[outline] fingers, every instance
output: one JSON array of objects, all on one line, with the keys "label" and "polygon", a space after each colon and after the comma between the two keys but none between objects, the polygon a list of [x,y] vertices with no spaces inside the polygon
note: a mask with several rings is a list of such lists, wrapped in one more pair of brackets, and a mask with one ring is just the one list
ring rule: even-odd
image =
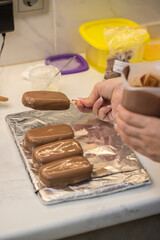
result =
[{"label": "fingers", "polygon": [[93,104],[93,102],[88,98],[78,98],[78,102],[82,104],[84,107],[88,108],[92,108]]},{"label": "fingers", "polygon": [[93,104],[101,97],[99,96],[103,96],[100,94],[100,89],[102,88],[103,84],[103,82],[100,82],[96,84],[93,89],[88,98],[88,100],[92,105],[93,107]]},{"label": "fingers", "polygon": [[118,129],[116,129],[120,135],[124,143],[129,147],[139,153],[146,156],[147,157],[157,162],[160,162],[160,157],[159,153],[155,152],[154,153],[149,151],[151,149],[146,148],[145,143],[144,141],[135,137],[128,136],[122,131]]},{"label": "fingers", "polygon": [[144,143],[142,139],[141,140],[141,135],[140,133],[141,129],[133,127],[129,125],[128,125],[120,119],[121,118],[116,117],[116,123],[115,128],[117,132],[118,132],[121,137],[121,138],[126,145],[132,149],[142,154],[144,154]]},{"label": "fingers", "polygon": [[[94,115],[104,119],[106,117],[105,115],[107,114],[107,120],[108,118],[113,120],[113,117],[111,109],[103,108],[104,103],[105,104],[108,105],[108,101],[111,101],[112,99],[112,94],[115,89],[120,87],[122,84],[122,79],[120,78],[115,78],[115,79],[104,81],[102,81],[96,84],[93,89],[91,93],[88,98],[83,98],[85,99],[79,98],[79,99],[78,103],[75,104],[80,111],[85,113],[93,111],[93,113]],[[116,109],[119,102],[116,102],[116,100],[112,102],[115,110]],[[118,99],[117,95],[113,98],[116,99]],[[108,114],[109,112],[109,116]],[[99,115],[100,113],[100,117]]]},{"label": "fingers", "polygon": [[93,111],[93,113],[95,116],[99,116],[98,115],[99,110],[103,103],[103,98],[101,97],[99,97],[98,100],[92,103],[89,98],[80,99],[79,97],[79,99],[75,104],[76,106],[80,111],[85,113]]},{"label": "fingers", "polygon": [[116,123],[115,128],[118,130],[119,134],[124,136],[124,134],[129,137],[133,137],[141,139],[142,131],[141,129],[143,128],[138,128],[131,125],[130,125],[123,120],[123,119],[119,117],[119,112],[116,116]]},{"label": "fingers", "polygon": [[122,98],[123,90],[122,86],[118,86],[120,87],[115,88],[113,92],[111,101],[112,107],[112,113],[114,120],[117,113],[117,109],[119,105],[121,102]]},{"label": "fingers", "polygon": [[96,116],[100,115],[98,114],[99,112],[99,110],[103,103],[103,98],[101,97],[99,98],[98,99],[93,105],[93,106],[92,110],[94,115]]},{"label": "fingers", "polygon": [[104,105],[106,104],[101,96],[93,105],[93,106],[91,109],[92,104],[89,101],[89,99],[79,99],[75,104],[76,106],[81,112],[86,113],[93,112],[93,114],[101,120],[106,121],[108,122],[113,121],[113,117],[111,113],[112,108],[111,105]]},{"label": "fingers", "polygon": [[138,121],[135,115],[139,115],[140,114],[135,114],[130,112],[121,106],[118,107],[118,112],[116,116],[116,123],[115,128],[118,132],[125,144],[133,149],[138,152],[142,153],[144,148],[143,137],[144,125]]},{"label": "fingers", "polygon": [[142,140],[135,137],[132,137],[127,135],[122,131],[118,129],[118,133],[119,133],[122,139],[127,146],[140,153],[144,154],[144,148],[143,144],[144,145]]},{"label": "fingers", "polygon": [[114,89],[122,85],[122,79],[120,78],[116,78],[114,79],[110,79],[106,81],[102,81],[96,84],[93,89],[88,98],[88,102],[89,101],[91,105],[94,105],[97,100],[102,96],[105,101],[110,100],[111,100],[113,91],[114,91]]},{"label": "fingers", "polygon": [[112,112],[111,113],[112,108],[111,105],[104,105],[106,104],[102,97],[100,97],[95,103],[93,106],[93,114],[101,120],[109,122],[114,120],[113,119]]},{"label": "fingers", "polygon": [[148,123],[149,125],[150,119],[150,118],[146,116],[145,116],[135,113],[129,111],[120,105],[119,104],[117,111],[118,109],[118,116],[121,120],[125,122],[129,125],[139,128],[144,128]]},{"label": "fingers", "polygon": [[114,121],[114,118],[112,114],[112,111],[110,111],[103,120],[107,122],[111,122]]},{"label": "fingers", "polygon": [[160,127],[158,131],[158,126],[160,126],[160,122],[156,119],[152,117],[145,116],[133,113],[125,109],[121,106],[119,106],[118,109],[118,113],[116,116],[116,123],[115,128],[118,132],[125,144],[134,150],[152,159],[153,160],[157,161],[158,157],[156,156],[160,156],[159,146],[158,142],[159,138],[159,134],[156,134],[160,131]]},{"label": "fingers", "polygon": [[85,104],[85,98],[84,100],[80,100],[75,103],[76,107],[78,108],[78,110],[84,113],[88,113],[92,112],[92,108],[90,107],[85,106],[88,104]]},{"label": "fingers", "polygon": [[106,105],[108,106],[101,107],[99,110],[98,116],[100,120],[101,120],[109,122],[113,120],[114,119],[110,118],[110,114],[109,114],[112,109],[111,105]]},{"label": "fingers", "polygon": [[[75,104],[76,106],[79,110],[80,111],[85,113],[92,112],[92,108],[94,104],[97,100],[98,98],[99,100],[99,96],[97,92],[96,94],[95,88],[94,88],[91,93],[89,97],[87,98],[77,98],[78,100]],[[100,101],[101,103],[101,100]]]}]

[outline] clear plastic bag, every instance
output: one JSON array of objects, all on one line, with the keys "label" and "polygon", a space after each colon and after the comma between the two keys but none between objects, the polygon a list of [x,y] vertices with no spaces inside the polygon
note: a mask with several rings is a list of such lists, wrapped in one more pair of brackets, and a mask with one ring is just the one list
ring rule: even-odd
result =
[{"label": "clear plastic bag", "polygon": [[121,74],[121,70],[130,62],[136,62],[136,60],[137,54],[144,41],[147,34],[147,29],[143,27],[136,27],[125,26],[121,27],[115,27],[105,28],[104,32],[105,40],[108,45],[109,49],[109,54],[107,58],[107,66],[104,78],[107,79],[120,76]]}]

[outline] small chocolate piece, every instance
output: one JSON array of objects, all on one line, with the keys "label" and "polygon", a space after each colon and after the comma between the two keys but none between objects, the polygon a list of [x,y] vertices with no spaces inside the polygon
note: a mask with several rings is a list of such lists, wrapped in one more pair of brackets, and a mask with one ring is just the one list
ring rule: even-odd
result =
[{"label": "small chocolate piece", "polygon": [[60,92],[46,91],[31,91],[23,93],[22,102],[24,105],[33,109],[42,110],[64,110],[69,109],[70,105],[70,102],[68,98],[65,94]]},{"label": "small chocolate piece", "polygon": [[83,153],[82,147],[78,141],[73,139],[64,139],[66,140],[61,140],[49,143],[38,147],[33,150],[32,156],[34,163],[35,163],[40,166],[47,163],[57,160],[62,159],[69,157],[76,156],[81,156]]},{"label": "small chocolate piece", "polygon": [[32,151],[35,147],[51,142],[63,139],[67,139],[75,137],[72,129],[69,125],[65,124],[54,124],[56,125],[51,125],[43,127],[32,129],[26,132],[24,140],[24,149],[27,151]]},{"label": "small chocolate piece", "polygon": [[81,182],[91,177],[92,170],[92,166],[86,158],[82,156],[75,156],[73,157],[67,158],[51,162],[44,165],[40,167],[39,173],[39,177],[40,181],[43,185],[47,187],[62,188],[66,187],[66,186]]},{"label": "small chocolate piece", "polygon": [[142,86],[149,87],[160,87],[160,77],[151,73],[150,73],[143,75],[140,79],[140,80],[142,84]]}]

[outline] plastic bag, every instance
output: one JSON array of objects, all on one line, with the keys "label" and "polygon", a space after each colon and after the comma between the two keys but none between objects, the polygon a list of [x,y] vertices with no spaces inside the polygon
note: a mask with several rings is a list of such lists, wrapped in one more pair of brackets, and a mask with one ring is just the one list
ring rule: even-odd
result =
[{"label": "plastic bag", "polygon": [[105,40],[108,45],[109,49],[109,54],[107,60],[107,66],[104,78],[107,79],[120,76],[121,74],[121,70],[130,62],[136,62],[137,54],[144,41],[147,34],[147,29],[143,27],[138,27],[122,26],[124,27],[119,27],[105,28],[104,32]]}]

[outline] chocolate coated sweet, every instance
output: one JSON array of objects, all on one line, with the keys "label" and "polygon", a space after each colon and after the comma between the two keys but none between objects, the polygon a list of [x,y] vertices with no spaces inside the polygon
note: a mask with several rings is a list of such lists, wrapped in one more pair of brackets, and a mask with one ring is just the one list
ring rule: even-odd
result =
[{"label": "chocolate coated sweet", "polygon": [[47,163],[57,160],[62,159],[69,157],[76,156],[81,156],[83,153],[82,147],[78,141],[73,139],[63,139],[65,140],[61,140],[49,143],[38,147],[33,150],[32,156],[34,163],[35,163],[40,166]]},{"label": "chocolate coated sweet", "polygon": [[91,177],[92,170],[92,166],[86,158],[82,156],[75,156],[73,157],[67,158],[51,162],[44,165],[40,167],[39,173],[39,177],[40,181],[43,185],[48,187],[63,188],[69,185],[75,184],[85,180]]},{"label": "chocolate coated sweet", "polygon": [[142,86],[149,87],[160,87],[160,76],[156,76],[155,74],[149,73],[148,74],[144,74],[140,79]]},{"label": "chocolate coated sweet", "polygon": [[46,91],[28,91],[30,92],[26,92],[23,94],[22,101],[23,105],[29,107],[33,109],[42,110],[64,110],[69,109],[70,105],[70,102],[68,98],[65,94],[60,92]]},{"label": "chocolate coated sweet", "polygon": [[73,138],[74,136],[73,130],[72,129],[69,125],[65,124],[54,124],[56,125],[51,125],[43,127],[32,129],[26,132],[24,140],[24,149],[28,151],[32,151],[35,147],[51,142],[57,141],[57,140]]}]

